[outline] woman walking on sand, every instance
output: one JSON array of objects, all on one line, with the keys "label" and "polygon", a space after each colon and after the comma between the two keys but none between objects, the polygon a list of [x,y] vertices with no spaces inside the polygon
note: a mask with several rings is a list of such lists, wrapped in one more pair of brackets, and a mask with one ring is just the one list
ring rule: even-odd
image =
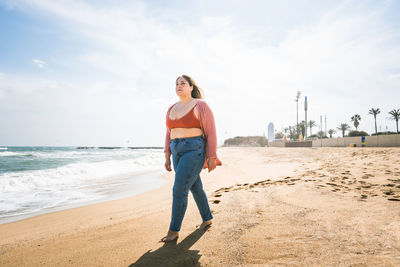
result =
[{"label": "woman walking on sand", "polygon": [[173,197],[171,221],[169,230],[166,236],[159,241],[164,242],[170,242],[178,238],[183,218],[186,210],[188,199],[188,192],[191,191],[200,213],[203,221],[199,228],[202,229],[210,225],[213,217],[210,210],[207,197],[202,185],[200,174],[202,168],[208,168],[209,172],[215,169],[217,165],[222,165],[216,155],[217,145],[216,131],[213,114],[208,105],[202,99],[202,93],[192,78],[186,75],[182,75],[176,79],[176,93],[180,99],[180,101],[169,107],[166,118],[167,129],[165,143],[165,167],[167,171],[171,171],[171,154],[175,173],[175,179],[173,189]]}]

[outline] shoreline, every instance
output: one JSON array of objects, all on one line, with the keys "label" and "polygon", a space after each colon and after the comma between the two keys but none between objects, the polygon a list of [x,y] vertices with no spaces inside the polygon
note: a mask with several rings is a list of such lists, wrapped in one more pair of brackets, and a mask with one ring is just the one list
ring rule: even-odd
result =
[{"label": "shoreline", "polygon": [[[150,170],[146,171],[143,171],[110,176],[101,180],[114,180],[123,181],[124,183],[115,188],[105,191],[103,189],[104,196],[94,200],[85,200],[75,203],[64,204],[59,206],[44,208],[38,211],[34,211],[24,214],[20,214],[3,217],[0,218],[0,225],[15,222],[33,217],[50,213],[72,209],[115,200],[132,197],[133,196],[151,191],[163,186],[166,182],[163,176],[163,170]],[[146,181],[150,180],[155,183],[151,186]],[[136,188],[134,187],[141,183],[141,187]]]},{"label": "shoreline", "polygon": [[213,224],[207,231],[195,230],[201,219],[191,195],[179,239],[176,243],[163,244],[158,242],[168,229],[172,199],[173,172],[165,173],[166,183],[160,188],[135,196],[42,215],[12,223],[0,225],[0,265],[13,266],[95,265],[104,266],[177,266],[196,266],[281,265],[331,265],[338,266],[361,265],[374,266],[378,265],[395,266],[400,262],[400,203],[389,199],[400,199],[400,148],[290,148],[221,148],[218,153],[223,162],[222,166],[210,173],[203,171],[201,175],[214,217]]}]

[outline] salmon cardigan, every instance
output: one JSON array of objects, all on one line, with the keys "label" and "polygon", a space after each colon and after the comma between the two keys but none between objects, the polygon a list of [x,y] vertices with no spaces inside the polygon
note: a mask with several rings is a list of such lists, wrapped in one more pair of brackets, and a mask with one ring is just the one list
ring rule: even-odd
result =
[{"label": "salmon cardigan", "polygon": [[[199,113],[199,118],[201,129],[203,133],[203,136],[206,142],[206,156],[205,163],[203,169],[207,167],[208,158],[215,158],[218,166],[222,165],[221,161],[218,159],[216,151],[217,151],[217,143],[216,130],[214,118],[213,114],[211,110],[205,101],[196,98],[196,103]],[[170,147],[170,130],[167,126],[165,141],[164,153],[171,154]],[[170,111],[174,105],[171,105],[168,110],[167,115],[168,117]]]}]

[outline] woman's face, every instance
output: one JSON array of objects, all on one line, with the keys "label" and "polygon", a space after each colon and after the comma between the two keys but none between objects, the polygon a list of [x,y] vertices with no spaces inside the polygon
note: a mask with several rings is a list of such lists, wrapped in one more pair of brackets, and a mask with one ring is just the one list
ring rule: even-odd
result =
[{"label": "woman's face", "polygon": [[178,96],[182,96],[191,95],[192,89],[193,91],[193,86],[190,86],[188,82],[183,77],[179,77],[176,82],[176,93]]}]

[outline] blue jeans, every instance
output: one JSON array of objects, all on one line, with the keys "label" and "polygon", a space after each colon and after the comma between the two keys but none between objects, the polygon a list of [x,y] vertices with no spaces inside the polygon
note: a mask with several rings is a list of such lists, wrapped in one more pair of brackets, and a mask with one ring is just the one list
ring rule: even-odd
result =
[{"label": "blue jeans", "polygon": [[173,194],[172,213],[170,226],[170,230],[175,231],[180,231],[181,226],[187,206],[188,200],[188,192],[191,191],[200,213],[203,221],[211,220],[213,217],[210,210],[207,197],[202,185],[201,179],[199,175],[203,167],[205,160],[205,155],[206,151],[205,142],[202,136],[196,137],[180,138],[172,139],[170,145],[174,169],[175,171],[175,179],[173,189]]}]

